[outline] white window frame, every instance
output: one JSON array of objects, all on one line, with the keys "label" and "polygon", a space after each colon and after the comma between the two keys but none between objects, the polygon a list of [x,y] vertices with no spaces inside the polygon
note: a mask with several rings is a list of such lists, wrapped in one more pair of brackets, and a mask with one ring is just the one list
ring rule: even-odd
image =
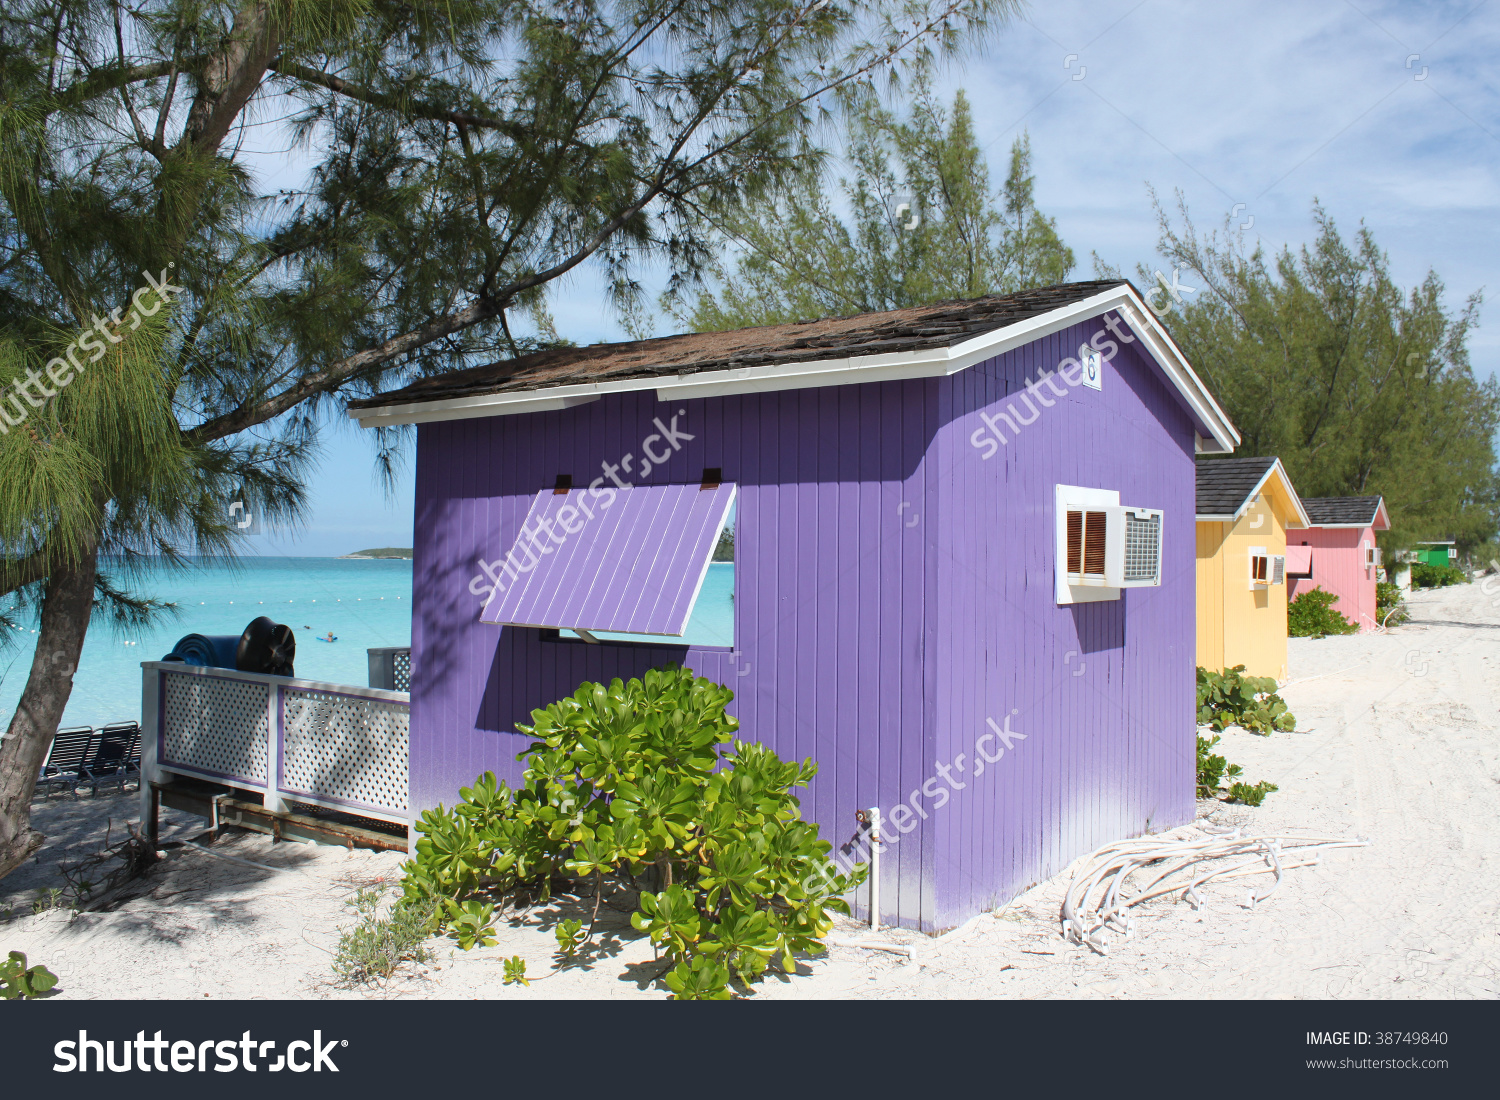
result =
[{"label": "white window frame", "polygon": [[[1248,551],[1248,574],[1249,586],[1250,590],[1268,589],[1270,585],[1271,567],[1271,557],[1266,546],[1249,546]],[[1266,561],[1266,580],[1261,580],[1256,578],[1256,560],[1264,557]]]},{"label": "white window frame", "polygon": [[[1163,552],[1158,552],[1157,575],[1150,580],[1127,581],[1123,578],[1126,513],[1154,515],[1165,521],[1161,510],[1120,506],[1118,491],[1058,484],[1055,489],[1055,596],[1057,605],[1066,605],[1119,599],[1123,588],[1160,586]],[[1080,577],[1078,583],[1070,583],[1070,575],[1067,571],[1067,513],[1080,510],[1105,512],[1106,518],[1106,534],[1105,573]]]}]

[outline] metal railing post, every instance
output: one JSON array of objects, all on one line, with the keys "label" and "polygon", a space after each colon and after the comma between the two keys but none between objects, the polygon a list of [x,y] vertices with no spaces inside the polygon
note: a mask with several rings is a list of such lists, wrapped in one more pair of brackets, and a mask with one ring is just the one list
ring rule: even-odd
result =
[{"label": "metal railing post", "polygon": [[283,702],[281,689],[269,676],[266,680],[268,690],[267,694],[268,722],[266,764],[266,782],[263,804],[268,811],[278,813],[286,811],[286,805],[279,793],[280,767],[283,735]]},{"label": "metal railing post", "polygon": [[151,662],[143,662],[141,744],[141,758],[139,774],[139,793],[141,800],[141,823],[143,830],[150,832],[154,844],[155,834],[157,805],[152,784],[160,781],[159,746],[163,734],[160,696],[161,670],[150,666]]}]

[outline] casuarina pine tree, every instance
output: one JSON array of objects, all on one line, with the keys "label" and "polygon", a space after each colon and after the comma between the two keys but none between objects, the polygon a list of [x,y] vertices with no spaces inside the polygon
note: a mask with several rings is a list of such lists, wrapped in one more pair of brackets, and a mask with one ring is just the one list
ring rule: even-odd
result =
[{"label": "casuarina pine tree", "polygon": [[[265,515],[295,518],[318,423],[347,398],[419,376],[515,355],[548,339],[547,288],[585,263],[599,265],[622,306],[639,297],[638,265],[663,263],[676,279],[693,278],[710,248],[695,211],[767,189],[813,154],[809,123],[837,89],[957,50],[1015,7],[1013,0],[619,0],[615,1],[410,0],[14,0],[0,13],[0,406],[8,409],[0,449],[0,597],[38,618],[37,652],[0,749],[0,875],[42,843],[28,816],[36,776],[67,703],[86,628],[94,614],[151,615],[161,608],[128,588],[139,559],[233,553],[226,505],[238,489]],[[270,139],[312,161],[293,181],[271,178],[247,150]],[[176,286],[155,311],[147,277]],[[389,467],[398,441],[380,436],[377,460]]]}]

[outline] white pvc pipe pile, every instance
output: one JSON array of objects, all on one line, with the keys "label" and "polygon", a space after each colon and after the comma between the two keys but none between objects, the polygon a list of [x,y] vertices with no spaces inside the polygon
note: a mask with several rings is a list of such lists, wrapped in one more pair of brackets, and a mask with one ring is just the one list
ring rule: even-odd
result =
[{"label": "white pvc pipe pile", "polygon": [[[1105,845],[1083,860],[1073,873],[1061,908],[1062,934],[1071,942],[1084,944],[1103,955],[1109,952],[1103,935],[1108,930],[1128,938],[1135,928],[1129,909],[1154,897],[1179,892],[1197,908],[1203,904],[1197,888],[1210,881],[1270,872],[1275,880],[1261,892],[1249,891],[1246,903],[1250,908],[1265,900],[1280,886],[1285,869],[1317,864],[1321,852],[1332,849],[1364,846],[1370,842],[1352,838],[1307,837],[1277,834],[1242,836],[1237,828],[1226,835],[1166,842],[1150,836]],[[1234,860],[1207,868],[1202,865],[1226,860]],[[1137,885],[1131,882],[1138,873],[1141,877]]]}]

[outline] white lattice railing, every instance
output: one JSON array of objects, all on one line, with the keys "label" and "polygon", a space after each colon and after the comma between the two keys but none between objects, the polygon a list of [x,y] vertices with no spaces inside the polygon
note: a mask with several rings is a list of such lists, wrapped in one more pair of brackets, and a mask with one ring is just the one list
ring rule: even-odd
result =
[{"label": "white lattice railing", "polygon": [[408,821],[409,696],[400,692],[164,662],[143,662],[143,773],[156,779],[162,772],[195,776],[262,793],[267,808],[281,811],[287,802],[305,803],[401,823]]}]

